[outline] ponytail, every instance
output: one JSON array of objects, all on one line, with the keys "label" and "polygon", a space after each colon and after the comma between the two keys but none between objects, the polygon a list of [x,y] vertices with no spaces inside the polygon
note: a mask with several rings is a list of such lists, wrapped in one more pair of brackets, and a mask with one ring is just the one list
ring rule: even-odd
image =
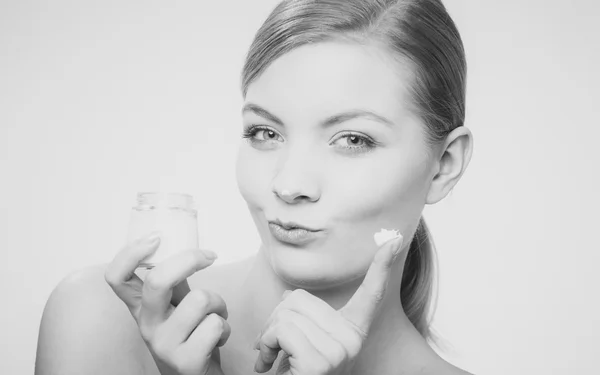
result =
[{"label": "ponytail", "polygon": [[400,295],[403,308],[408,318],[423,337],[428,340],[434,340],[430,327],[430,317],[434,311],[430,311],[434,297],[433,293],[435,278],[436,262],[434,245],[427,226],[423,218],[421,218],[415,234],[410,245],[404,267],[401,285],[401,290]]}]

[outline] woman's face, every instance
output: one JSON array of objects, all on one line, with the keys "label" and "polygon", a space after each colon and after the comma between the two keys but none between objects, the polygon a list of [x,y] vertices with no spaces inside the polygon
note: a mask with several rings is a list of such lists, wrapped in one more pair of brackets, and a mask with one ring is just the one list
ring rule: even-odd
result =
[{"label": "woman's face", "polygon": [[[290,284],[307,289],[327,288],[354,280],[364,275],[377,248],[372,236],[382,228],[400,230],[405,239],[404,246],[408,246],[419,220],[432,176],[423,123],[409,109],[410,97],[408,92],[411,76],[407,68],[391,60],[383,49],[343,43],[328,42],[298,48],[277,59],[248,88],[243,114],[243,128],[247,138],[240,145],[237,163],[237,178],[240,191],[247,203],[263,243],[262,248],[277,275]],[[278,226],[269,223],[278,220],[283,223],[290,222],[318,230],[295,241],[278,237]]]}]

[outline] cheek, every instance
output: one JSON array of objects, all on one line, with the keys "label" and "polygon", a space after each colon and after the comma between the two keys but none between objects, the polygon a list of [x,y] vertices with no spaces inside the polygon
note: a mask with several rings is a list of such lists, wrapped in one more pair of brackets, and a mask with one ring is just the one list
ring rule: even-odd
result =
[{"label": "cheek", "polygon": [[390,179],[382,180],[373,175],[372,171],[366,171],[362,175],[351,178],[344,176],[345,178],[336,179],[332,177],[329,187],[329,197],[331,205],[335,207],[335,212],[340,220],[349,221],[363,221],[367,218],[379,215],[385,211],[384,203],[387,197],[390,193],[389,187],[390,183]]},{"label": "cheek", "polygon": [[346,222],[360,223],[379,222],[390,222],[400,224],[406,223],[419,216],[424,205],[426,180],[426,169],[421,162],[404,162],[400,158],[390,162],[389,158],[379,163],[373,163],[363,168],[339,169],[329,179],[329,192],[330,204],[335,207],[336,219]]},{"label": "cheek", "polygon": [[270,193],[270,177],[266,175],[267,172],[260,160],[247,146],[243,145],[239,148],[236,164],[236,178],[239,191],[246,202],[251,208],[255,206],[260,206],[266,195]]}]

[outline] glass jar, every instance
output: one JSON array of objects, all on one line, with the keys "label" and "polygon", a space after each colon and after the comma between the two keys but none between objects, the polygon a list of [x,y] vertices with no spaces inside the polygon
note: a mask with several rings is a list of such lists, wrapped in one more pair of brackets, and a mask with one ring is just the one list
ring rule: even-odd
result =
[{"label": "glass jar", "polygon": [[198,237],[197,211],[194,205],[193,197],[187,194],[152,192],[139,192],[137,196],[137,205],[132,208],[128,232],[128,243],[153,231],[160,231],[160,245],[156,252],[141,262],[138,267],[149,269],[179,251],[199,247]]}]

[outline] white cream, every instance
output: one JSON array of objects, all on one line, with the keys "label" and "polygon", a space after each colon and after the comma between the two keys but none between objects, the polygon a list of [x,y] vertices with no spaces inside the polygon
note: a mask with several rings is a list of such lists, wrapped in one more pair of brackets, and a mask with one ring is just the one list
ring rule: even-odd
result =
[{"label": "white cream", "polygon": [[392,230],[384,229],[382,228],[380,231],[374,234],[374,240],[378,247],[382,245],[388,241],[399,236],[400,236],[400,234],[399,230],[391,229]]},{"label": "white cream", "polygon": [[160,243],[156,252],[143,260],[139,266],[151,266],[161,262],[171,256],[180,251],[199,247],[198,234],[198,226],[196,217],[188,212],[176,209],[170,209],[163,207],[158,207],[152,210],[140,211],[132,210],[129,229],[130,240],[141,236],[152,231],[160,231]]}]

